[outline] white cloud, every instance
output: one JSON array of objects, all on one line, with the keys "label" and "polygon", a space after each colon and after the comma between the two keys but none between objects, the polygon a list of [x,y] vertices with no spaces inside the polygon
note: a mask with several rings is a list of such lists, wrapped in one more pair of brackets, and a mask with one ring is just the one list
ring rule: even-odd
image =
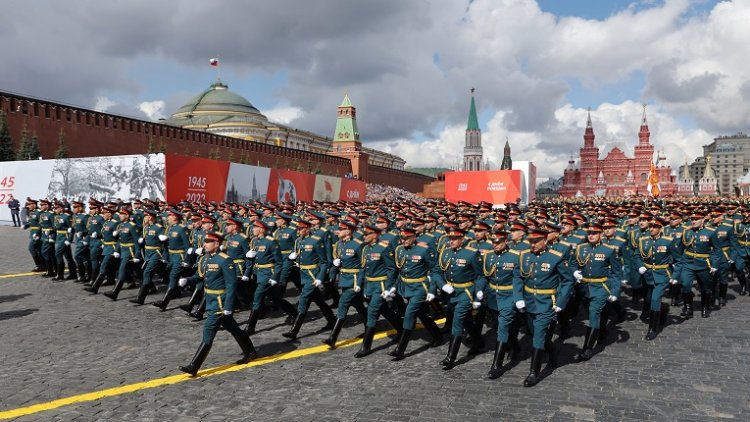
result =
[{"label": "white cloud", "polygon": [[304,116],[304,113],[302,109],[298,107],[288,106],[280,106],[267,110],[263,112],[266,116],[270,122],[272,122],[286,125]]},{"label": "white cloud", "polygon": [[138,104],[138,109],[144,113],[150,120],[155,121],[165,117],[164,111],[166,102],[162,100],[156,100],[154,101],[148,101],[142,102]]},{"label": "white cloud", "polygon": [[105,112],[112,107],[117,105],[117,103],[110,99],[105,96],[98,96],[94,106],[94,110],[102,112]]}]

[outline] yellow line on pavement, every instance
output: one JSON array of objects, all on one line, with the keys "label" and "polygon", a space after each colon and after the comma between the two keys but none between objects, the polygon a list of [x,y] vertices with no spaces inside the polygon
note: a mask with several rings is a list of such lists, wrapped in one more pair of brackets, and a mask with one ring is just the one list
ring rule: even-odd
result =
[{"label": "yellow line on pavement", "polygon": [[0,275],[0,279],[11,278],[28,276],[40,274],[39,275],[43,274],[40,272],[28,272],[26,273],[18,273],[14,274]]},{"label": "yellow line on pavement", "polygon": [[[170,385],[205,377],[213,376],[240,371],[244,369],[331,351],[327,345],[321,345],[260,358],[246,364],[238,365],[232,364],[206,369],[199,372],[197,377],[192,377],[187,374],[180,374],[121,386],[72,396],[24,407],[4,411],[0,411],[0,419],[8,419],[38,413],[74,404],[83,403],[126,394],[148,389]],[[344,348],[353,346],[362,343],[362,338],[352,338],[336,342],[336,348]],[[389,330],[375,334],[374,341],[395,334],[396,330]],[[445,319],[435,320],[439,324],[445,321]]]}]

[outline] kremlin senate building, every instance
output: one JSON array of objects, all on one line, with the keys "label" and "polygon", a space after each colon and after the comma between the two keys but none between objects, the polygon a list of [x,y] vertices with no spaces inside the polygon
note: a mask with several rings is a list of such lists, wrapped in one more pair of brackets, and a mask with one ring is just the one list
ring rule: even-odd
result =
[{"label": "kremlin senate building", "polygon": [[614,147],[604,158],[600,159],[600,151],[595,142],[595,136],[589,111],[584,137],[584,145],[580,149],[579,164],[577,168],[572,157],[564,171],[563,182],[559,192],[560,197],[591,196],[604,196],[609,197],[643,195],[648,195],[648,180],[653,162],[661,191],[660,196],[672,195],[677,193],[678,187],[671,167],[661,164],[667,159],[660,153],[655,164],[653,160],[654,154],[654,147],[650,142],[650,134],[644,105],[644,110],[638,135],[638,144],[634,147],[633,158],[629,157],[619,147]]}]

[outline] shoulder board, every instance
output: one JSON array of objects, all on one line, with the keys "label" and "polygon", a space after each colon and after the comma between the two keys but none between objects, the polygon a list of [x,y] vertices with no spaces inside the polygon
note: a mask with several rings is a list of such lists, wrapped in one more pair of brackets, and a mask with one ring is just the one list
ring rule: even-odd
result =
[{"label": "shoulder board", "polygon": [[580,235],[575,235],[571,236],[579,239],[584,239],[584,236]]},{"label": "shoulder board", "polygon": [[618,246],[610,244],[603,244],[605,247],[615,250],[619,249]]},{"label": "shoulder board", "polygon": [[553,249],[549,249],[548,252],[554,255],[561,257],[563,257],[563,253]]},{"label": "shoulder board", "polygon": [[621,241],[623,241],[624,243],[625,239],[619,236],[616,236],[615,239]]},{"label": "shoulder board", "polygon": [[434,237],[435,236],[431,233],[425,233],[425,235],[430,237]]},{"label": "shoulder board", "polygon": [[378,242],[378,244],[384,247],[388,247],[389,246],[389,242],[385,241],[382,241]]},{"label": "shoulder board", "polygon": [[523,243],[529,244],[531,243],[527,240],[525,239],[520,242]]},{"label": "shoulder board", "polygon": [[240,233],[240,236],[246,239],[247,239],[247,235],[243,234],[245,233]]},{"label": "shoulder board", "polygon": [[729,227],[733,227],[733,225],[725,222],[720,225],[722,226]]},{"label": "shoulder board", "polygon": [[321,238],[319,236],[315,235],[311,235],[310,237],[316,240],[320,240]]},{"label": "shoulder board", "polygon": [[663,238],[669,241],[673,241],[673,237],[671,236],[664,236]]},{"label": "shoulder board", "polygon": [[268,240],[276,240],[271,236],[266,236],[265,238]]},{"label": "shoulder board", "polygon": [[161,228],[162,226],[162,225],[157,223],[156,225],[155,223],[156,226]]},{"label": "shoulder board", "polygon": [[716,229],[717,228],[709,227],[703,227],[706,229],[712,232],[714,232]]},{"label": "shoulder board", "polygon": [[325,227],[321,227],[320,230],[324,232],[326,232],[329,230]]},{"label": "shoulder board", "polygon": [[639,240],[646,239],[647,239],[651,236],[640,236],[639,239]]},{"label": "shoulder board", "polygon": [[510,253],[515,255],[519,255],[520,256],[522,252],[517,251],[517,250],[512,249],[508,251],[510,252]]},{"label": "shoulder board", "polygon": [[364,243],[363,242],[362,240],[358,239],[354,238],[356,239],[353,239],[355,243],[360,244]]},{"label": "shoulder board", "polygon": [[427,248],[429,245],[425,242],[417,242],[416,245],[422,247]]},{"label": "shoulder board", "polygon": [[230,258],[229,255],[223,252],[219,253],[219,256],[223,258],[228,259]]},{"label": "shoulder board", "polygon": [[467,246],[466,248],[465,246],[465,249],[472,252],[476,252],[478,250],[475,248],[471,247]]},{"label": "shoulder board", "polygon": [[566,241],[560,240],[559,243],[565,246],[572,246],[572,244],[571,243]]}]

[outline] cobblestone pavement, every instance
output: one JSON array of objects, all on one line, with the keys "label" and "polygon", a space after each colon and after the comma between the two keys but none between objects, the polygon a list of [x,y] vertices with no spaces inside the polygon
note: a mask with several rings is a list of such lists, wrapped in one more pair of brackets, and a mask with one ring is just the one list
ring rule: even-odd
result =
[{"label": "cobblestone pavement", "polygon": [[[377,352],[364,359],[353,359],[357,345],[195,379],[180,377],[176,366],[188,363],[200,340],[202,324],[191,321],[175,307],[188,299],[180,299],[164,314],[151,306],[137,307],[126,301],[135,295],[135,290],[125,290],[117,302],[83,293],[80,283],[48,281],[37,276],[0,278],[0,356],[0,412],[68,397],[151,380],[159,385],[105,398],[82,401],[23,416],[16,420],[176,420],[180,421],[207,420],[387,420],[392,421],[471,420],[670,420],[709,421],[727,419],[750,420],[750,328],[747,316],[750,299],[733,293],[729,305],[706,319],[696,318],[682,324],[674,314],[662,334],[652,343],[642,339],[646,327],[633,316],[610,335],[610,344],[589,362],[577,364],[572,359],[583,339],[581,324],[561,346],[560,365],[532,390],[521,387],[529,366],[529,339],[524,338],[523,360],[512,364],[501,380],[485,380],[492,353],[481,354],[446,372],[439,367],[448,345],[430,349],[422,334],[408,346],[415,354],[400,362],[390,362],[388,339],[376,341]],[[326,333],[315,332],[325,324],[319,319],[305,323],[299,343],[282,341],[283,317],[274,315],[259,322],[260,332],[252,338],[263,356],[319,346]],[[0,226],[0,274],[25,273],[32,268],[26,250],[26,231]],[[241,351],[226,332],[220,332],[204,368],[224,366],[237,359]],[[361,333],[361,325],[345,327],[340,339],[349,339]],[[237,316],[244,323],[245,312]]]}]

